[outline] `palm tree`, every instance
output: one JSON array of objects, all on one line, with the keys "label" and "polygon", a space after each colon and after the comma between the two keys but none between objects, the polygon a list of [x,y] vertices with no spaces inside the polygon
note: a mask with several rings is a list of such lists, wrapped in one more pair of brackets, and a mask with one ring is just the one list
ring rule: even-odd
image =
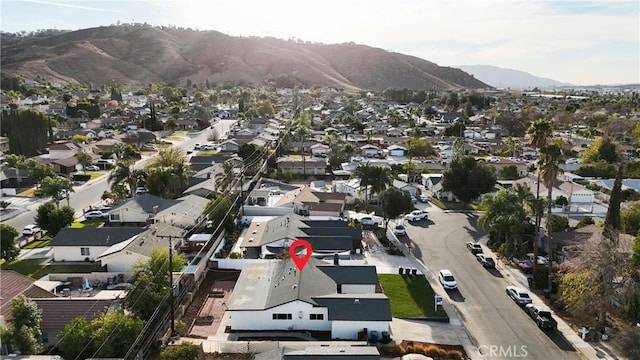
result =
[{"label": "palm tree", "polygon": [[189,178],[196,172],[185,162],[180,162],[176,164],[171,168],[172,172],[172,175],[176,177],[179,181],[180,193],[181,195],[184,191],[186,186],[189,182]]},{"label": "palm tree", "polygon": [[215,186],[216,190],[220,193],[227,190],[233,181],[235,177],[234,169],[235,167],[233,163],[229,161],[227,161],[222,164],[223,166],[223,172],[219,173],[215,175]]},{"label": "palm tree", "polygon": [[175,167],[177,164],[186,162],[186,158],[185,154],[181,149],[173,147],[168,147],[161,150],[145,165],[146,170],[147,169],[162,167]]},{"label": "palm tree", "polygon": [[358,165],[352,172],[351,177],[360,179],[360,193],[364,187],[365,207],[369,206],[368,205],[368,200],[369,186],[372,185],[372,167],[369,162],[365,162]]},{"label": "palm tree", "polygon": [[304,177],[306,174],[306,161],[304,143],[306,139],[310,136],[311,120],[310,116],[306,111],[302,111],[297,117],[293,119],[291,129],[292,127],[294,138],[299,139],[302,145],[303,174]]},{"label": "palm tree", "polygon": [[9,168],[14,170],[16,176],[17,188],[20,188],[21,179],[20,174],[20,170],[26,168],[26,161],[24,156],[22,155],[19,156],[14,154],[9,154],[4,157],[4,161],[5,165],[1,166],[4,168]]},{"label": "palm tree", "polygon": [[390,185],[394,182],[389,168],[378,166],[373,166],[370,171],[371,181],[371,194],[374,195],[374,194],[379,195]]},{"label": "palm tree", "polygon": [[119,184],[126,183],[129,188],[129,194],[133,196],[137,187],[138,183],[144,178],[145,172],[144,170],[135,169],[130,161],[120,160],[116,164],[116,168],[109,174],[108,178],[108,182],[111,183],[111,187],[113,190],[115,186]]},{"label": "palm tree", "polygon": [[[553,129],[552,124],[548,121],[540,118],[530,123],[527,133],[529,136],[529,144],[537,150],[545,146],[547,142],[547,138],[553,133]],[[533,250],[534,256],[537,260],[538,247],[539,229],[541,223],[542,211],[533,211],[536,215]],[[540,179],[541,174],[538,167],[537,176],[537,186],[535,195],[536,197],[536,206],[539,205]],[[534,274],[536,270],[536,266],[535,265],[533,269]]]},{"label": "palm tree", "polygon": [[547,239],[547,248],[549,267],[549,289],[551,289],[552,272],[551,271],[552,258],[551,253],[551,232],[552,202],[552,194],[556,179],[558,175],[564,172],[560,165],[564,163],[564,158],[562,152],[561,147],[556,144],[551,144],[540,149],[540,157],[537,162],[537,165],[540,170],[540,175],[543,179],[548,191],[547,198],[547,221],[546,225]]}]

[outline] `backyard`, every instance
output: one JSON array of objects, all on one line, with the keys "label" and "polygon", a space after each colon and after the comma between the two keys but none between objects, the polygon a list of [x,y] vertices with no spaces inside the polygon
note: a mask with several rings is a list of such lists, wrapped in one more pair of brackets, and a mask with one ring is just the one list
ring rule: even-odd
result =
[{"label": "backyard", "polygon": [[13,270],[34,279],[39,279],[48,274],[53,273],[89,273],[95,271],[104,271],[103,268],[98,265],[88,264],[84,265],[58,264],[48,265],[48,259],[41,259],[17,259],[7,264],[3,264],[3,270]]},{"label": "backyard", "polygon": [[439,306],[438,311],[434,311],[435,299],[434,300],[435,293],[423,275],[377,274],[384,293],[389,298],[392,316],[399,318],[438,318],[447,319],[448,317],[445,311]]}]

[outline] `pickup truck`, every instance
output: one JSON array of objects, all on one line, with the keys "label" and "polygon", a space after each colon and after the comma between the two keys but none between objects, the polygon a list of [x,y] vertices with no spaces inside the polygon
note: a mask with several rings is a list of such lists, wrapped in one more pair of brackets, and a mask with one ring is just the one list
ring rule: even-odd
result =
[{"label": "pickup truck", "polygon": [[380,218],[376,216],[366,216],[361,218],[360,217],[359,222],[364,226],[381,226],[383,222],[382,218]]},{"label": "pickup truck", "polygon": [[526,304],[526,311],[534,320],[539,328],[547,330],[555,330],[557,327],[557,321],[553,318],[551,310],[546,307],[538,305],[530,304]]},{"label": "pickup truck", "polygon": [[413,221],[418,221],[424,219],[428,219],[428,213],[424,211],[420,210],[415,210],[410,213],[404,216],[404,219],[410,222]]}]

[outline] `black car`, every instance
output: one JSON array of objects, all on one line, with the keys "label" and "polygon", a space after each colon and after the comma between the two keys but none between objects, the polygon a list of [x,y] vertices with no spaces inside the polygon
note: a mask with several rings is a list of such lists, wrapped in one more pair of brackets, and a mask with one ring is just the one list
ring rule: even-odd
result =
[{"label": "black car", "polygon": [[495,263],[494,259],[490,257],[483,254],[477,254],[476,257],[477,259],[482,265],[483,266],[487,268],[495,268]]}]

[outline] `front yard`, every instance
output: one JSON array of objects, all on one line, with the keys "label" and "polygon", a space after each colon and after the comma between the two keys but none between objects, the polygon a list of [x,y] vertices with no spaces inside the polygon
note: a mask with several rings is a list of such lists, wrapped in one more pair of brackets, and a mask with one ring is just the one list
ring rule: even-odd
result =
[{"label": "front yard", "polygon": [[72,223],[70,227],[73,228],[96,228],[100,226],[106,222],[103,220],[93,219],[91,220],[77,220]]},{"label": "front yard", "polygon": [[448,317],[445,311],[439,306],[438,311],[434,311],[435,299],[435,293],[423,275],[411,276],[413,275],[386,274],[377,274],[384,293],[389,299],[391,308],[392,316],[399,318],[438,318],[447,319]]}]

